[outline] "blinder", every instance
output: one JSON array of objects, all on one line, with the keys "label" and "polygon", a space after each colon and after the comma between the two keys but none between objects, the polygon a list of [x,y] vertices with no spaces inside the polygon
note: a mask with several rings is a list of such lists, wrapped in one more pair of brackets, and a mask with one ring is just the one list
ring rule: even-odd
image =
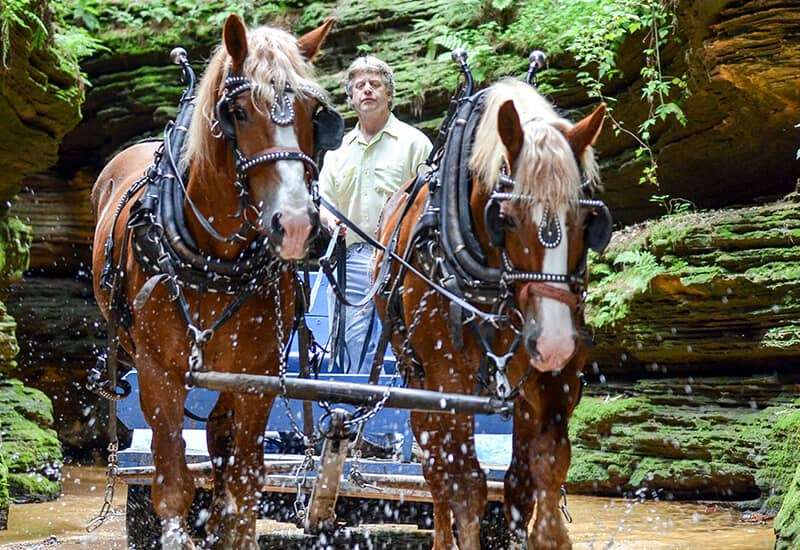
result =
[{"label": "blinder", "polygon": [[324,151],[330,151],[338,149],[341,146],[345,130],[345,123],[343,117],[334,109],[327,105],[323,104],[313,117],[314,143],[314,154],[316,158]]},{"label": "blinder", "polygon": [[609,243],[611,238],[612,233],[613,219],[609,209],[606,204],[599,200],[593,201],[586,200],[582,202],[599,204],[587,204],[583,205],[591,208],[585,226],[585,242],[587,247],[599,253],[603,252]]},{"label": "blinder", "polygon": [[217,103],[215,109],[215,116],[217,124],[224,138],[231,141],[236,140],[236,132],[230,107],[230,98],[225,94]]},{"label": "blinder", "polygon": [[[592,199],[579,199],[579,207],[589,209],[584,227],[586,247],[600,253],[604,251],[610,241],[613,227],[613,219],[609,209],[602,200]],[[484,208],[484,221],[491,246],[502,249],[505,245],[505,230],[508,225],[501,211],[502,201],[518,197],[512,193],[506,193],[494,192]],[[551,248],[557,245],[561,238],[560,229],[557,218],[546,213],[539,225],[539,238],[543,245]],[[549,234],[553,235],[551,240]]]},{"label": "blinder", "polygon": [[[313,117],[314,145],[314,157],[318,159],[323,152],[338,149],[342,142],[345,129],[345,123],[343,117],[317,94],[311,93],[322,104]],[[249,82],[242,77],[232,76],[226,80],[226,92],[217,103],[215,109],[215,116],[219,129],[224,137],[228,140],[235,143],[236,139],[236,129],[232,111],[233,101],[238,94],[250,88]],[[294,119],[294,112],[289,93],[276,94],[275,102],[270,111],[270,116],[274,123],[283,126],[291,124]]]}]

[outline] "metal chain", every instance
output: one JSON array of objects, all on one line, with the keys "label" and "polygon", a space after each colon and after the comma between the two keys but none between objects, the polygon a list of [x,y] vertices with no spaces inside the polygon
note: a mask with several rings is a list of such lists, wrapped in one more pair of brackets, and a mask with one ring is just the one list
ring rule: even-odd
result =
[{"label": "metal chain", "polygon": [[112,506],[116,481],[118,474],[118,441],[114,440],[108,446],[109,453],[106,476],[106,483],[104,495],[104,501],[100,511],[97,516],[90,520],[86,527],[87,532],[92,532],[104,524],[108,518],[124,515],[122,511],[113,511]]},{"label": "metal chain", "polygon": [[[423,307],[436,291],[432,288],[428,288],[423,294],[412,314],[412,321],[408,327],[402,349],[402,354],[405,361],[410,362],[412,351],[410,347],[410,340],[422,320]],[[350,419],[344,425],[348,427],[356,426],[359,431],[356,441],[360,441],[366,422],[378,414],[383,408],[390,395],[389,389],[394,386],[401,370],[396,369],[394,376],[387,386],[383,396],[367,413]],[[379,487],[367,483],[360,469],[359,463],[362,453],[359,447],[354,453],[348,480],[361,488],[371,488],[381,491]]]},{"label": "metal chain", "polygon": [[560,491],[561,491],[562,503],[558,506],[563,515],[566,521],[571,524],[574,520],[568,510],[567,499],[567,494],[566,487],[562,484]]},{"label": "metal chain", "polygon": [[293,473],[296,481],[296,495],[294,503],[294,507],[295,517],[298,525],[302,524],[307,514],[307,509],[305,501],[305,485],[307,481],[308,474],[314,467],[314,450],[313,446],[308,446],[305,451],[305,455],[303,461],[298,465]]},{"label": "metal chain", "polygon": [[281,309],[280,276],[272,277],[269,283],[269,289],[274,298],[274,302],[275,306],[274,311],[275,316],[277,348],[279,357],[278,362],[279,369],[278,374],[281,388],[280,395],[284,405],[285,411],[293,431],[302,438],[307,448],[310,447],[313,449],[312,443],[307,436],[299,426],[293,414],[287,396],[286,379],[287,369],[286,358],[283,352],[284,340],[284,336],[283,313]]},{"label": "metal chain", "polygon": [[283,352],[284,336],[283,313],[281,309],[281,298],[279,285],[280,277],[273,277],[269,283],[269,289],[274,298],[275,306],[274,310],[276,327],[276,337],[278,345],[279,355],[278,363],[279,369],[278,375],[281,387],[280,396],[283,402],[287,416],[293,431],[301,437],[306,447],[303,460],[293,472],[296,482],[296,495],[294,503],[295,518],[298,525],[302,524],[306,516],[305,487],[309,472],[314,469],[314,450],[313,439],[309,438],[300,428],[295,419],[290,407],[289,401],[286,395],[287,391],[285,382],[287,371],[286,357]]}]

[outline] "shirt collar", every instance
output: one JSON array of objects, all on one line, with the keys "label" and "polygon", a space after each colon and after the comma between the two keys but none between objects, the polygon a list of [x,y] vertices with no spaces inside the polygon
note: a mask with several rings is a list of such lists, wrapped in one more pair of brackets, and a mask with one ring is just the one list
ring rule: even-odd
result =
[{"label": "shirt collar", "polygon": [[[399,137],[399,121],[391,111],[385,125],[384,126],[373,139],[373,141],[379,140],[384,133],[396,139]],[[355,127],[348,134],[345,139],[348,144],[352,144],[356,140],[360,139],[360,123],[357,123]]]}]

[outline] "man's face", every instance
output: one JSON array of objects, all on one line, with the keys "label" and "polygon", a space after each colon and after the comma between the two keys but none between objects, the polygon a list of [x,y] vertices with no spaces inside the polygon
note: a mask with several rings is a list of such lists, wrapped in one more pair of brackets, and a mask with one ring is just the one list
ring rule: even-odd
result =
[{"label": "man's face", "polygon": [[354,108],[358,114],[363,114],[386,111],[389,111],[389,100],[388,91],[384,84],[380,74],[373,72],[357,72],[352,80],[352,94],[351,101]]}]

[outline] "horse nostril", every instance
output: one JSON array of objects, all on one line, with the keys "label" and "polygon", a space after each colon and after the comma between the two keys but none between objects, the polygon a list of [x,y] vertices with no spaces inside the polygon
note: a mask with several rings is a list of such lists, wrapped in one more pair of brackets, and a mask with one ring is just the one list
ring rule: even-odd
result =
[{"label": "horse nostril", "polygon": [[271,223],[270,225],[271,229],[275,234],[279,235],[283,235],[284,229],[281,224],[280,221],[282,214],[279,212],[273,215],[271,219]]},{"label": "horse nostril", "polygon": [[541,332],[537,323],[531,320],[526,323],[523,329],[523,334],[522,334],[524,346],[530,357],[534,359],[539,356],[537,345],[537,342]]}]

